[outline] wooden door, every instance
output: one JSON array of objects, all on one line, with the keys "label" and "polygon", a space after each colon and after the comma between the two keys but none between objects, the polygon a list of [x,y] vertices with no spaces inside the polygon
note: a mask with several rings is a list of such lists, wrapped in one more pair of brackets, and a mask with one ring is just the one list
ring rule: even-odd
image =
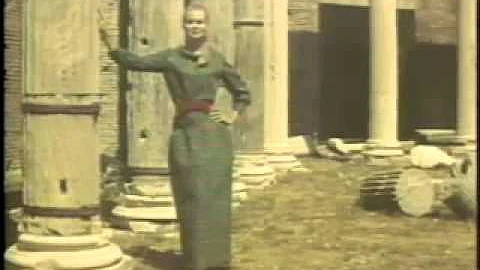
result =
[{"label": "wooden door", "polygon": [[[128,72],[127,83],[127,110],[128,161],[129,171],[135,176],[140,177],[147,172],[158,172],[164,170],[168,167],[168,143],[172,128],[174,110],[163,75],[159,73]],[[182,22],[183,2],[176,0],[131,0],[129,11],[129,27],[128,36],[129,50],[141,55],[147,54],[173,47],[180,45],[183,40]]]}]

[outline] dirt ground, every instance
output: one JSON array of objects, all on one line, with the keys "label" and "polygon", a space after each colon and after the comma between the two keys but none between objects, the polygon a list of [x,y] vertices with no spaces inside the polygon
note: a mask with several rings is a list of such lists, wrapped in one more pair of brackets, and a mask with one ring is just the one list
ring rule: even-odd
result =
[{"label": "dirt ground", "polygon": [[[435,215],[419,218],[409,217],[397,211],[380,212],[367,211],[358,203],[360,178],[379,168],[367,165],[362,161],[344,163],[307,157],[300,159],[304,165],[313,171],[309,173],[290,173],[279,179],[277,184],[260,191],[251,191],[247,200],[234,211],[233,224],[233,265],[237,269],[298,270],[302,269],[323,270],[377,270],[432,270],[476,270],[476,223],[471,220],[460,220],[446,208],[441,208]],[[116,232],[113,241],[117,243],[135,260],[137,270],[176,270],[180,262],[178,239],[173,238],[167,239],[150,235],[135,235]]]}]

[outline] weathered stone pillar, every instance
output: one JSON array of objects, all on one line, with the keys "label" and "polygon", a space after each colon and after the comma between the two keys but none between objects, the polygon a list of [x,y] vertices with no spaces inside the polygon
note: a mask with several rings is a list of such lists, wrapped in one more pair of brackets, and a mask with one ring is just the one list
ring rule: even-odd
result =
[{"label": "weathered stone pillar", "polygon": [[[229,63],[234,65],[235,57],[235,32],[233,24],[234,16],[234,0],[204,0],[207,6],[210,18],[216,18],[209,21],[209,43],[224,55]],[[240,181],[239,168],[238,169],[239,162],[234,160],[234,166],[232,176],[233,183],[232,192],[232,205],[237,206],[241,204],[239,203],[247,197],[247,188],[245,184]],[[224,82],[219,81],[217,95],[215,104],[215,108],[227,115],[233,113],[232,101],[232,97],[228,90],[223,83]],[[234,138],[234,143],[236,145],[238,138]]]},{"label": "weathered stone pillar", "polygon": [[266,0],[265,5],[265,94],[265,149],[268,154],[267,158],[271,165],[277,170],[284,172],[301,165],[292,153],[288,143],[288,127],[289,123],[288,110],[288,89],[289,85],[288,80],[288,32],[289,28],[288,11],[288,0]]},{"label": "weathered stone pillar", "polygon": [[238,120],[235,131],[239,149],[240,149],[236,159],[236,164],[239,168],[240,178],[244,182],[251,188],[261,188],[270,183],[274,180],[274,173],[273,168],[269,165],[264,151],[265,135],[265,108],[264,104],[266,97],[264,81],[264,56],[264,1],[252,0],[241,0],[235,1],[234,12],[234,25],[236,33],[235,64],[243,78],[247,81],[248,85],[252,91],[252,104],[244,115]]},{"label": "weathered stone pillar", "polygon": [[103,236],[100,215],[100,157],[97,130],[97,117],[100,112],[99,75],[99,43],[96,21],[97,0],[90,0],[74,2],[59,0],[27,1],[25,10],[26,14],[25,28],[27,32],[25,76],[26,84],[23,108],[25,119],[24,188],[22,214],[18,221],[19,238],[18,243],[9,248],[5,255],[9,269],[132,269],[131,259],[123,254],[119,247],[111,243]]},{"label": "weathered stone pillar", "polygon": [[209,22],[209,42],[226,57],[227,61],[233,64],[235,59],[235,32],[233,24],[234,14],[234,0],[204,0],[207,6],[211,19]]},{"label": "weathered stone pillar", "polygon": [[[129,71],[127,75],[126,96],[127,101],[128,151],[128,169],[131,182],[127,184],[127,189],[124,202],[113,210],[113,214],[118,217],[121,225],[135,227],[133,223],[140,222],[160,221],[160,224],[176,220],[176,214],[168,174],[168,150],[169,138],[171,133],[174,113],[174,106],[169,96],[168,90],[162,74]],[[173,0],[129,0],[129,18],[128,49],[142,55],[177,46],[183,43],[182,18],[184,5],[183,1]]]},{"label": "weathered stone pillar", "polygon": [[458,7],[457,22],[458,28],[458,78],[457,87],[458,91],[457,106],[457,134],[459,138],[470,144],[475,145],[476,141],[476,121],[477,99],[476,91],[477,89],[477,48],[476,29],[477,23],[476,19],[477,7],[477,0],[458,0]]},{"label": "weathered stone pillar", "polygon": [[370,50],[371,58],[370,99],[369,140],[373,145],[375,149],[369,152],[373,155],[388,156],[402,154],[402,152],[399,148],[400,145],[397,139],[398,133],[398,44],[396,0],[370,0],[370,19],[371,39]]}]

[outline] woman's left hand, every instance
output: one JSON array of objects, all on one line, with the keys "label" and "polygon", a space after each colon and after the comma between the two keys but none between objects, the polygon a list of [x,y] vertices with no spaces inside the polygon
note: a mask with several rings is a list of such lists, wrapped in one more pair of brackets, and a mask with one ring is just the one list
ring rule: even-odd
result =
[{"label": "woman's left hand", "polygon": [[234,123],[236,120],[238,116],[238,112],[237,111],[233,111],[231,115],[227,116],[228,115],[225,115],[218,110],[212,110],[209,114],[210,119],[211,119],[216,122],[220,123],[229,124],[229,125]]}]

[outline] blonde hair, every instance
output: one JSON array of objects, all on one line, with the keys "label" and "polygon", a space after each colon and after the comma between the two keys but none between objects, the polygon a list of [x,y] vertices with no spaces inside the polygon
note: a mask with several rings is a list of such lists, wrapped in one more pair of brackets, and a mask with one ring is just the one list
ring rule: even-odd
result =
[{"label": "blonde hair", "polygon": [[205,19],[208,23],[209,19],[209,14],[208,9],[205,3],[201,1],[197,0],[193,0],[188,3],[185,9],[183,19],[185,23],[186,18],[186,14],[191,10],[200,10],[204,12],[205,16]]}]

